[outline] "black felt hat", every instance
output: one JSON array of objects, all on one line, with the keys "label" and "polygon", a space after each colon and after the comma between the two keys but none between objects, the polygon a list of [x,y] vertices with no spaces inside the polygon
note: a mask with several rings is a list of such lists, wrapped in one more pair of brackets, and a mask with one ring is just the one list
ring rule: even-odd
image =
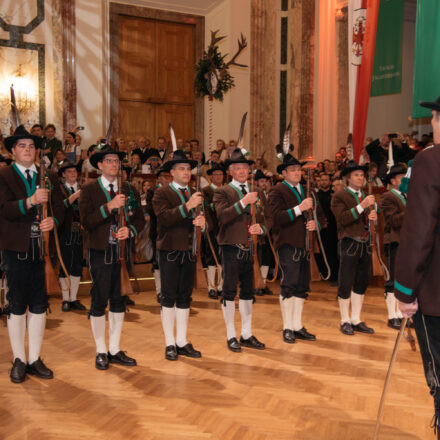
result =
[{"label": "black felt hat", "polygon": [[197,161],[190,159],[187,158],[185,152],[181,150],[175,150],[171,159],[165,162],[162,166],[163,170],[169,172],[172,168],[175,165],[180,163],[189,164],[191,168],[192,169],[196,167],[198,163]]},{"label": "black felt hat", "polygon": [[226,175],[226,171],[224,167],[221,165],[217,163],[214,163],[211,168],[207,171],[207,175],[212,175],[214,171],[219,171],[223,172],[224,175]]},{"label": "black felt hat", "polygon": [[169,171],[164,169],[162,167],[158,169],[156,173],[156,178],[158,178],[161,174],[165,173],[169,173]]},{"label": "black felt hat", "polygon": [[60,176],[61,177],[63,172],[70,168],[73,168],[77,169],[77,165],[73,163],[68,161],[64,161],[58,171],[58,176]]},{"label": "black felt hat", "polygon": [[281,175],[283,170],[290,166],[297,165],[301,166],[305,164],[304,163],[299,161],[293,156],[291,154],[287,154],[283,156],[283,162],[279,165],[277,167],[277,173]]},{"label": "black felt hat", "polygon": [[352,172],[360,170],[364,172],[365,173],[367,172],[368,168],[367,166],[362,166],[357,164],[354,160],[350,160],[347,164],[345,168],[341,171],[341,175],[340,173],[341,178],[351,173]]},{"label": "black felt hat", "polygon": [[118,155],[120,161],[121,160],[122,161],[126,154],[125,152],[119,151],[114,150],[110,145],[106,144],[105,146],[100,149],[97,146],[97,152],[90,156],[90,163],[94,168],[98,169],[98,163],[103,161],[104,157],[111,154]]},{"label": "black felt hat", "polygon": [[419,101],[419,105],[426,108],[440,112],[440,97],[439,97],[435,100],[437,101],[431,102]]},{"label": "black felt hat", "polygon": [[42,138],[31,134],[27,131],[23,125],[19,125],[16,129],[13,135],[6,138],[4,142],[5,148],[11,153],[14,145],[18,140],[23,139],[30,139],[34,141],[36,149],[40,148],[42,142]]},{"label": "black felt hat", "polygon": [[270,180],[271,178],[270,176],[266,175],[259,169],[258,169],[255,174],[254,176],[254,180],[265,179]]},{"label": "black felt hat", "polygon": [[390,170],[385,177],[386,184],[387,183],[391,183],[391,179],[398,175],[406,175],[407,171],[407,169],[405,166],[398,164],[393,166],[392,166]]},{"label": "black felt hat", "polygon": [[254,161],[246,159],[246,158],[241,149],[240,148],[236,148],[231,154],[230,158],[229,158],[224,161],[224,165],[226,169],[228,169],[230,165],[234,164],[243,163],[250,165],[254,164]]}]

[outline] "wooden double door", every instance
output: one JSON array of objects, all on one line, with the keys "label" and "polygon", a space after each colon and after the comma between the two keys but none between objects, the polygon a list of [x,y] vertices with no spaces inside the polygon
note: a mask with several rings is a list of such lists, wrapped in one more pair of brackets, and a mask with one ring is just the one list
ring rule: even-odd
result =
[{"label": "wooden double door", "polygon": [[194,75],[195,55],[194,26],[190,24],[181,24],[136,17],[120,16],[118,22],[118,68],[119,134],[127,139],[135,139],[142,135],[151,139],[153,146],[158,136],[164,136],[169,139],[169,123],[172,123],[177,137],[188,139],[194,138]]}]

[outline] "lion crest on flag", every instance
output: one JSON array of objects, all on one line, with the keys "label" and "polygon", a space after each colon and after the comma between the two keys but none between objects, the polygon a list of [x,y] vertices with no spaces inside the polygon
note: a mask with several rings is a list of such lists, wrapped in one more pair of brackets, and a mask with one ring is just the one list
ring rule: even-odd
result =
[{"label": "lion crest on flag", "polygon": [[360,65],[363,51],[363,42],[365,33],[366,23],[366,9],[361,8],[356,10],[353,22],[352,31],[352,43],[351,47],[352,57],[352,63],[358,66]]}]

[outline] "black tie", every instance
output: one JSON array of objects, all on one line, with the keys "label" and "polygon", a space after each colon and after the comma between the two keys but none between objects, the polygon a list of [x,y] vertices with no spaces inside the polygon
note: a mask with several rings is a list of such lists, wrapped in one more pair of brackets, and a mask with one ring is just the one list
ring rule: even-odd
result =
[{"label": "black tie", "polygon": [[75,191],[73,187],[70,187],[71,193],[72,195]]},{"label": "black tie", "polygon": [[189,200],[187,192],[187,189],[185,188],[179,188],[179,189],[183,196],[185,200],[186,203]]},{"label": "black tie", "polygon": [[32,185],[32,178],[31,173],[29,169],[26,169],[25,172],[26,174],[26,178],[30,186]]},{"label": "black tie", "polygon": [[109,192],[112,199],[116,196],[116,192],[115,194],[113,187],[115,186],[111,183],[109,185],[110,191],[111,192]]},{"label": "black tie", "polygon": [[243,195],[246,195],[247,194],[246,185],[244,184],[240,184],[240,185]]}]

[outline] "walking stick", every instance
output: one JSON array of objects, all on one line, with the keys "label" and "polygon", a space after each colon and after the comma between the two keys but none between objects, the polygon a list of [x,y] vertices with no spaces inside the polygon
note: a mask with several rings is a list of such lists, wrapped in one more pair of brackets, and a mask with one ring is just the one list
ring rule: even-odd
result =
[{"label": "walking stick", "polygon": [[391,377],[392,371],[397,355],[398,348],[409,318],[403,318],[396,340],[394,347],[389,365],[388,370],[383,389],[377,417],[374,438],[372,439],[377,440],[380,427],[381,420],[383,412],[386,394],[388,389]]}]

